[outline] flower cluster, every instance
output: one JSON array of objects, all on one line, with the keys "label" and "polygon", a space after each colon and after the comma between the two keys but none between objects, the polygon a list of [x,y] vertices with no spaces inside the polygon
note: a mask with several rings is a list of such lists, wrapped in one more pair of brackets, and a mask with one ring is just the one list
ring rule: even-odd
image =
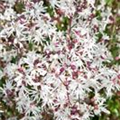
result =
[{"label": "flower cluster", "polygon": [[[56,120],[87,120],[96,115],[100,115],[102,112],[109,113],[105,105],[106,99],[110,97],[116,90],[120,90],[120,67],[116,66],[110,66],[109,64],[113,57],[106,47],[109,40],[109,35],[105,31],[107,25],[113,23],[111,9],[104,6],[106,5],[105,0],[101,0],[96,7],[96,0],[5,0],[0,3],[0,75],[1,83],[0,81],[1,102],[4,107],[9,108],[13,112],[9,119],[24,120],[37,120],[46,119],[44,114],[47,114],[49,118],[51,117]],[[6,112],[1,110],[2,114]]]}]

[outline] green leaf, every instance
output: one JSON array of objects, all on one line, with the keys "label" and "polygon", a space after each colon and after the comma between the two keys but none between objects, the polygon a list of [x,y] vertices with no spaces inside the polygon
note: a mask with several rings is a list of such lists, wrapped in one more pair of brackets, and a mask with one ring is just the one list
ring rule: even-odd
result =
[{"label": "green leaf", "polygon": [[16,56],[17,57],[12,57],[11,62],[12,63],[14,63],[14,65],[17,61],[18,57]]},{"label": "green leaf", "polygon": [[52,18],[54,15],[54,9],[49,5],[48,4],[47,11]]},{"label": "green leaf", "polygon": [[105,0],[105,1],[108,6],[112,6],[113,0]]},{"label": "green leaf", "polygon": [[113,46],[110,50],[114,58],[118,56],[120,48],[117,46]]},{"label": "green leaf", "polygon": [[0,87],[4,87],[3,86],[5,83],[6,78],[4,77],[3,76],[0,80]]},{"label": "green leaf", "polygon": [[28,44],[28,48],[31,52],[33,50],[34,44],[31,40]]},{"label": "green leaf", "polygon": [[96,11],[96,16],[98,20],[102,20],[101,11],[99,10]]},{"label": "green leaf", "polygon": [[24,12],[25,6],[24,2],[17,2],[14,7],[14,10],[18,13],[20,13]]}]

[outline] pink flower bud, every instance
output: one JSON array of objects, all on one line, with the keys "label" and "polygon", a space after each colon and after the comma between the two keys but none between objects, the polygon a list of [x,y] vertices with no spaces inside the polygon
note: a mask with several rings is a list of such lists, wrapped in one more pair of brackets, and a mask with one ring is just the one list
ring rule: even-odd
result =
[{"label": "pink flower bud", "polygon": [[65,70],[62,66],[62,68],[60,68],[60,73],[58,74],[60,74]]},{"label": "pink flower bud", "polygon": [[72,71],[72,78],[74,79],[78,77],[78,71],[74,71],[73,73]]},{"label": "pink flower bud", "polygon": [[115,58],[116,61],[120,60],[120,57],[118,56],[116,57]]},{"label": "pink flower bud", "polygon": [[76,69],[76,66],[75,65],[71,65],[71,69],[74,70]]},{"label": "pink flower bud", "polygon": [[116,77],[118,77],[119,80],[120,78],[120,74]]}]

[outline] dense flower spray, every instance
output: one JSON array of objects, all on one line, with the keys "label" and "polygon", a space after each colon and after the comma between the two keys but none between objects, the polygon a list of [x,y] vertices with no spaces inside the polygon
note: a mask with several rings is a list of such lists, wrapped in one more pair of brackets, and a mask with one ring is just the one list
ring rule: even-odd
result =
[{"label": "dense flower spray", "polygon": [[[11,120],[13,119],[20,120],[40,120],[45,119],[45,114],[47,114],[55,120],[87,120],[95,115],[99,115],[103,112],[110,114],[106,108],[105,103],[106,99],[110,97],[115,91],[120,89],[120,67],[108,65],[112,59],[112,57],[106,46],[106,42],[110,39],[108,34],[104,32],[108,24],[112,24],[115,21],[112,19],[111,9],[105,6],[105,1],[101,0],[96,8],[96,0],[23,0],[4,0],[0,6],[0,66],[0,78],[2,82],[0,89],[2,102],[11,109],[14,109],[12,118],[8,118]],[[1,110],[0,112],[6,112]]]}]

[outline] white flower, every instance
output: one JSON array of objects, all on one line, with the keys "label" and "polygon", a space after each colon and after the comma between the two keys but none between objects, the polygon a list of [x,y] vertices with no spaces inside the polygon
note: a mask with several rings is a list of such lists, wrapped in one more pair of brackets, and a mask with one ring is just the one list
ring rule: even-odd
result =
[{"label": "white flower", "polygon": [[4,15],[4,20],[10,21],[11,20],[16,18],[16,14],[12,8],[9,8],[5,10]]},{"label": "white flower", "polygon": [[[0,61],[3,61],[5,64],[0,63],[2,67],[2,71],[0,71],[0,78],[5,77],[6,83],[2,86],[0,88],[2,95],[4,94],[2,101],[10,100],[9,98],[13,97],[11,101],[15,101],[16,107],[20,115],[23,114],[21,120],[38,120],[42,119],[42,112],[51,110],[55,120],[69,120],[73,119],[84,120],[88,120],[96,114],[100,116],[101,112],[109,113],[106,109],[105,102],[112,94],[120,89],[119,77],[120,75],[120,68],[116,66],[109,67],[103,64],[112,60],[113,60],[111,54],[108,50],[105,44],[105,40],[109,40],[109,36],[104,32],[106,27],[109,23],[109,18],[112,14],[110,9],[104,5],[106,4],[104,0],[100,1],[100,5],[97,7],[94,6],[95,0],[80,1],[70,0],[54,0],[33,2],[30,0],[24,1],[25,7],[24,11],[18,14],[14,8],[15,0],[5,0],[5,9],[2,14],[0,14],[0,25],[2,24],[0,34]],[[102,41],[98,42],[99,37],[97,36],[100,32],[102,36]],[[96,11],[99,11],[101,16],[101,20],[99,20],[97,14],[96,16]],[[106,96],[102,98],[101,89]],[[51,12],[53,12],[53,16],[51,18]],[[49,4],[50,8],[46,5]],[[91,94],[92,93],[92,98],[91,99]]]},{"label": "white flower", "polygon": [[60,2],[59,0],[50,0],[50,3],[52,7],[54,7],[59,6]]}]

